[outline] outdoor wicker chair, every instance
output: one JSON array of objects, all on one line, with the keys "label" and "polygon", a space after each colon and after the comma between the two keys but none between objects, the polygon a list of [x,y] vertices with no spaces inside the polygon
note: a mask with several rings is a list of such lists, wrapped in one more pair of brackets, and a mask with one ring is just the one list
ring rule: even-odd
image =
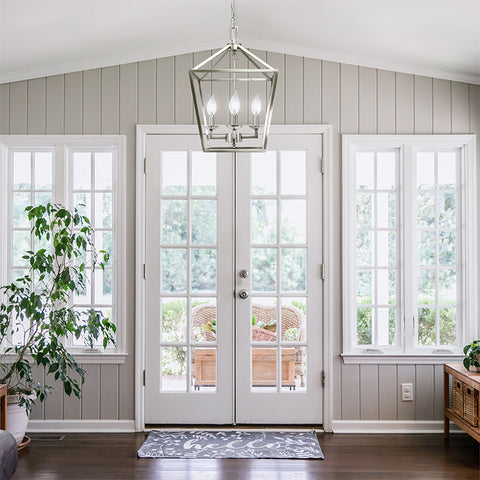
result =
[{"label": "outdoor wicker chair", "polygon": [[[216,306],[208,304],[204,304],[193,307],[191,318],[193,336],[203,336],[203,341],[208,342],[215,341],[215,332],[204,330],[203,326],[216,319]],[[259,341],[275,341],[275,333],[257,326],[261,323],[267,325],[276,320],[277,308],[274,306],[269,306],[254,304],[252,306],[252,316],[255,316],[256,326],[252,330],[252,339]],[[285,341],[285,336],[288,330],[296,329],[295,340],[301,342],[305,340],[305,333],[304,316],[301,310],[293,306],[287,305],[281,306],[281,339]],[[305,387],[303,360],[305,347],[295,347],[295,377],[300,377],[300,386]],[[192,354],[192,371],[195,371],[194,366],[194,357]]]}]

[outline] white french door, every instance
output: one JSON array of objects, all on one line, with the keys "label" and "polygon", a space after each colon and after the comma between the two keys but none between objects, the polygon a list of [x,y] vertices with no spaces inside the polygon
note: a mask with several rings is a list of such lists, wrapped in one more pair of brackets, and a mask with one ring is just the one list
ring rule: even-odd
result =
[{"label": "white french door", "polygon": [[201,152],[197,135],[146,135],[145,218],[146,351],[145,420],[147,424],[220,424],[253,423],[261,424],[322,423],[322,216],[321,135],[270,135],[268,151],[264,153],[218,154]]}]

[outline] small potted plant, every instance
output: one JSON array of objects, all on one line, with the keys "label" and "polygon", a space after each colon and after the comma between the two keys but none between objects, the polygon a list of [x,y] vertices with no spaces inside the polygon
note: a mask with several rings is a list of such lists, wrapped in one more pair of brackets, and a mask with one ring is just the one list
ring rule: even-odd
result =
[{"label": "small potted plant", "polygon": [[476,371],[480,371],[480,340],[474,340],[473,342],[465,346],[463,350],[465,357],[463,360],[464,367],[468,370],[472,367],[474,367]]},{"label": "small potted plant", "polygon": [[72,337],[83,340],[87,348],[93,348],[99,340],[105,346],[114,344],[115,324],[100,311],[93,309],[78,309],[73,303],[74,294],[80,294],[85,290],[87,281],[87,260],[91,269],[103,268],[109,259],[106,251],[96,252],[93,244],[94,230],[88,218],[57,204],[47,204],[26,208],[26,213],[31,224],[31,234],[40,248],[25,252],[23,257],[28,265],[24,275],[13,280],[10,284],[0,287],[0,343],[2,347],[0,369],[0,383],[7,385],[8,413],[7,427],[19,444],[23,441],[31,407],[36,398],[43,402],[50,390],[49,386],[35,379],[31,368],[36,365],[44,368],[46,380],[49,376],[60,381],[66,394],[80,397],[85,372],[66,348],[65,339]]}]

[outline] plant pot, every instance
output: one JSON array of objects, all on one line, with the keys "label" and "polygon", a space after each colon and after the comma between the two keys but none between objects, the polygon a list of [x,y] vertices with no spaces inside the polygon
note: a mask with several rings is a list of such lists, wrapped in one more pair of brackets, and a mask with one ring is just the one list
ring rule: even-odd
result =
[{"label": "plant pot", "polygon": [[[20,395],[7,395],[7,430],[15,439],[18,445],[23,442],[29,419],[25,406],[19,406]],[[34,393],[28,396],[33,399],[37,398]]]}]

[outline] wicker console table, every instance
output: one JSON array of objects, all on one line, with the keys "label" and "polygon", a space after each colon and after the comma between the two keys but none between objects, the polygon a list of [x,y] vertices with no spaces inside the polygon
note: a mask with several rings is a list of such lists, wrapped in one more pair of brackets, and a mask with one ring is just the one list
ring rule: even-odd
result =
[{"label": "wicker console table", "polygon": [[[479,403],[480,381],[480,372],[471,372],[466,370],[460,362],[453,364],[444,364],[444,437],[449,439],[449,421],[453,422],[480,443]],[[450,404],[449,398],[450,384],[450,376],[452,376],[454,393],[453,397],[453,408]]]}]

